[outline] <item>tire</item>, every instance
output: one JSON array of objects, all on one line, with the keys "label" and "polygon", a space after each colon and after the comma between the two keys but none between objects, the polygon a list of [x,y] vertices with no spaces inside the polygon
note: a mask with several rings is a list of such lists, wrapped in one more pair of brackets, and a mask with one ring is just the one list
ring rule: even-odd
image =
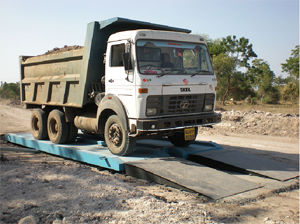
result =
[{"label": "tire", "polygon": [[125,127],[123,126],[121,121],[117,115],[111,115],[107,120],[105,124],[104,137],[106,143],[108,147],[111,152],[112,153],[116,155],[125,156],[130,154],[134,152],[135,148],[135,139],[128,136],[128,133]]},{"label": "tire", "polygon": [[179,130],[181,131],[176,132],[172,135],[168,137],[169,140],[172,144],[176,146],[183,147],[187,146],[195,142],[196,136],[197,136],[198,128],[195,128],[195,138],[192,140],[186,141],[184,138],[184,129]]},{"label": "tire", "polygon": [[78,129],[74,124],[73,122],[69,122],[71,123],[67,123],[68,127],[68,133],[67,142],[70,143],[74,142],[76,138],[78,133]]},{"label": "tire", "polygon": [[31,120],[31,132],[34,138],[40,140],[46,139],[48,138],[47,127],[47,113],[41,109],[36,109],[32,111]]},{"label": "tire", "polygon": [[48,117],[47,127],[48,131],[48,134],[50,141],[57,144],[61,144],[66,143],[68,138],[69,132],[68,124],[66,123],[64,114],[63,112],[56,109],[51,111]]}]

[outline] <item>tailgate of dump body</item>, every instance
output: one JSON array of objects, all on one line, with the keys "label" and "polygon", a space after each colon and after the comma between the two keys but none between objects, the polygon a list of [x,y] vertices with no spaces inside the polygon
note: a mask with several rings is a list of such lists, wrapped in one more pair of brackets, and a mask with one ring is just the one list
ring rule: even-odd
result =
[{"label": "tailgate of dump body", "polygon": [[80,49],[48,54],[32,57],[20,56],[21,76],[21,99],[26,104],[34,104],[55,105],[79,107],[82,105],[80,97],[83,93],[83,88],[80,84],[84,48],[80,48]]}]

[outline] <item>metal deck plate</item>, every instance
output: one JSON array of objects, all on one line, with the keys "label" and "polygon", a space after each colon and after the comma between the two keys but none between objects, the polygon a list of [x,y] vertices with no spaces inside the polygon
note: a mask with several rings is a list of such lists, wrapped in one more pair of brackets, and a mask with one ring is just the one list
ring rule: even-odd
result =
[{"label": "metal deck plate", "polygon": [[161,158],[173,156],[187,158],[189,154],[205,151],[220,150],[220,146],[214,143],[208,142],[198,142],[190,147],[186,148],[174,147],[168,141],[158,140],[142,140],[137,142],[137,150],[133,155],[124,157],[115,155],[112,154],[105,145],[105,143],[89,136],[80,135],[77,142],[73,144],[54,144],[47,140],[37,140],[29,133],[11,133],[5,135],[5,139],[10,142],[30,148],[49,153],[55,155],[74,160],[118,171],[125,171],[124,163],[133,161],[144,160],[152,158]]},{"label": "metal deck plate", "polygon": [[[44,140],[35,140],[31,134],[25,133],[20,133],[16,134],[6,134],[5,137],[6,140],[13,143],[45,152],[55,155],[74,160],[110,169],[118,171],[125,171],[124,164],[125,162],[138,160],[145,159],[145,157],[138,157],[140,156],[132,157],[122,157],[111,154],[107,147],[99,145],[96,140],[92,139],[87,139],[86,142],[82,141],[72,144],[66,144],[62,145],[58,144],[53,144],[52,142]],[[161,151],[155,151],[155,154],[153,151],[153,155],[148,155],[149,157],[154,156],[159,156],[163,157],[169,155]]]},{"label": "metal deck plate", "polygon": [[216,164],[218,163],[225,164],[242,169],[246,170],[252,173],[271,178],[278,180],[283,181],[299,176],[299,165],[292,163],[278,161],[267,157],[263,155],[254,154],[249,152],[245,152],[237,150],[224,149],[212,152],[207,151],[203,152],[199,152],[193,155],[195,157],[196,155],[204,158],[200,161],[209,162],[210,159],[212,163]]},{"label": "metal deck plate", "polygon": [[216,200],[261,187],[258,184],[236,177],[227,173],[186,160],[179,158],[169,157],[167,158],[157,158],[141,161],[127,162],[125,166],[126,173],[132,176],[145,179],[174,187],[196,192]]}]

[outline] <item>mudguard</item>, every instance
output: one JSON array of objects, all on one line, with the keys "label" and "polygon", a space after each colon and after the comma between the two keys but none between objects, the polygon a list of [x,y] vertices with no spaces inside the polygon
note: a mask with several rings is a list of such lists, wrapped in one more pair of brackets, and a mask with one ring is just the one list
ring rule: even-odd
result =
[{"label": "mudguard", "polygon": [[129,127],[127,114],[125,108],[120,100],[117,96],[113,95],[106,95],[101,101],[98,107],[97,114],[97,127],[98,133],[100,130],[100,134],[103,131],[106,120],[108,117],[108,115],[115,114],[119,117],[124,127],[129,131]]}]

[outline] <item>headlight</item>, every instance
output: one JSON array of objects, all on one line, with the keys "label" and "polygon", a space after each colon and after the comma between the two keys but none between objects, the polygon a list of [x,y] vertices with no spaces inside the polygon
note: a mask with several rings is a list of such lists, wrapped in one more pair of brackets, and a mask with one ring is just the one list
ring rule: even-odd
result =
[{"label": "headlight", "polygon": [[157,108],[147,108],[146,111],[146,115],[149,116],[153,116],[157,114]]},{"label": "headlight", "polygon": [[204,110],[205,111],[212,111],[213,109],[213,104],[207,104],[209,105],[205,105]]}]

